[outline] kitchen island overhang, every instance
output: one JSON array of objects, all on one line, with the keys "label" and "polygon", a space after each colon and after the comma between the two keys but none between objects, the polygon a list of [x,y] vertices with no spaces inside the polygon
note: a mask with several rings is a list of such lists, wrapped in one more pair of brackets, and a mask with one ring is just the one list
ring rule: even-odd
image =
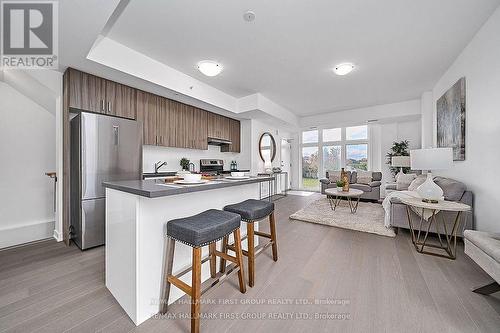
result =
[{"label": "kitchen island overhang", "polygon": [[[225,205],[232,204],[248,199],[261,199],[266,187],[273,181],[274,177],[253,177],[249,179],[236,181],[217,181],[195,186],[175,186],[161,185],[161,181],[155,180],[107,182],[103,183],[106,188],[106,286],[134,323],[138,325],[158,313],[160,304],[161,278],[166,228],[166,222],[173,219],[194,215],[209,209],[222,209]],[[181,271],[191,264],[192,248],[180,243],[176,243],[173,273]],[[170,294],[169,305],[185,294],[173,286]],[[202,265],[202,282],[210,278],[209,265]],[[191,274],[187,273],[181,280],[190,284]],[[246,224],[242,221],[241,233],[246,236]],[[204,247],[202,256],[208,255],[208,247]],[[246,248],[245,240],[242,248]]]}]

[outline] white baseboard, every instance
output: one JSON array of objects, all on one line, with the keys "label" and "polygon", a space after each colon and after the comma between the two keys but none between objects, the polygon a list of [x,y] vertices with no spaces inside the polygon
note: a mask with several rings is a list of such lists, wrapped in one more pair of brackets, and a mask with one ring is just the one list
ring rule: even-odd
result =
[{"label": "white baseboard", "polygon": [[18,245],[40,240],[50,238],[55,236],[55,221],[45,221],[39,222],[32,223],[0,229],[0,249]]},{"label": "white baseboard", "polygon": [[63,241],[62,233],[61,235],[58,231],[59,230],[54,229],[53,236],[54,239],[58,242]]}]

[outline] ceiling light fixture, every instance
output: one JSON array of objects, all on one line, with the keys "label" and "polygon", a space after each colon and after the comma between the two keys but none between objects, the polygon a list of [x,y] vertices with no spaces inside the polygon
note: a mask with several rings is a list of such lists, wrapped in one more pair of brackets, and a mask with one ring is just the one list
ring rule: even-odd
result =
[{"label": "ceiling light fixture", "polygon": [[342,76],[350,73],[355,67],[352,63],[343,63],[338,65],[333,69],[335,73],[336,74]]},{"label": "ceiling light fixture", "polygon": [[222,72],[223,68],[222,64],[209,60],[203,60],[205,61],[200,61],[197,66],[198,70],[203,74],[210,77],[216,76]]}]

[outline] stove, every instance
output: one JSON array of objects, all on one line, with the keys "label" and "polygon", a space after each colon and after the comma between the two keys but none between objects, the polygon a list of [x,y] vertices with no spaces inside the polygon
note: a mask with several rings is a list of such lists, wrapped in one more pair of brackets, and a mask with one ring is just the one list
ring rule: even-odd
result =
[{"label": "stove", "polygon": [[213,175],[218,175],[222,173],[224,168],[224,162],[223,160],[213,159],[201,159],[200,162],[200,171],[202,174]]}]

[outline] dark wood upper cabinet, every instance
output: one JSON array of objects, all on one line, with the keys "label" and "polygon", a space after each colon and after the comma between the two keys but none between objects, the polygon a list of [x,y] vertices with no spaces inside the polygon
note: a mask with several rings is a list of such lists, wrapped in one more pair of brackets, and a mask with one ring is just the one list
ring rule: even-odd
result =
[{"label": "dark wood upper cabinet", "polygon": [[68,80],[69,107],[74,109],[106,114],[132,119],[136,119],[136,109],[137,105],[136,98],[136,89],[86,73],[70,68],[66,72]]},{"label": "dark wood upper cabinet", "polygon": [[208,150],[208,128],[207,126],[208,112],[199,108],[193,107],[192,112],[188,119],[189,119],[188,128],[191,128],[192,137],[192,141],[191,148],[196,149]]},{"label": "dark wood upper cabinet", "polygon": [[221,151],[240,152],[240,122],[232,119],[197,108],[180,102],[171,100],[102,78],[70,68],[64,74],[64,96],[69,108],[105,114],[132,119],[136,119],[143,123],[143,144],[183,148],[208,150],[208,137],[233,141],[231,146],[221,146]]},{"label": "dark wood upper cabinet", "polygon": [[112,81],[106,80],[106,105],[105,105],[107,114],[132,119],[136,119],[136,108],[137,110],[136,94],[137,90],[127,86]]},{"label": "dark wood upper cabinet", "polygon": [[136,108],[137,112],[137,121],[142,122],[143,126],[143,144],[148,145],[157,145],[157,120],[159,105],[159,97],[153,94],[141,91],[137,91],[137,104]]},{"label": "dark wood upper cabinet", "polygon": [[83,110],[100,113],[106,113],[105,108],[105,104],[106,80],[90,74],[85,73],[72,69],[68,69],[67,73],[69,89],[68,88],[69,100],[69,107],[74,109]]},{"label": "dark wood upper cabinet", "polygon": [[230,140],[232,143],[231,145],[223,146],[221,146],[221,152],[229,152],[240,153],[241,151],[241,126],[240,121],[233,119],[229,119],[229,134]]},{"label": "dark wood upper cabinet", "polygon": [[207,123],[208,127],[208,137],[212,138],[228,140],[230,139],[230,118],[225,117],[214,113],[208,113],[208,119]]}]

